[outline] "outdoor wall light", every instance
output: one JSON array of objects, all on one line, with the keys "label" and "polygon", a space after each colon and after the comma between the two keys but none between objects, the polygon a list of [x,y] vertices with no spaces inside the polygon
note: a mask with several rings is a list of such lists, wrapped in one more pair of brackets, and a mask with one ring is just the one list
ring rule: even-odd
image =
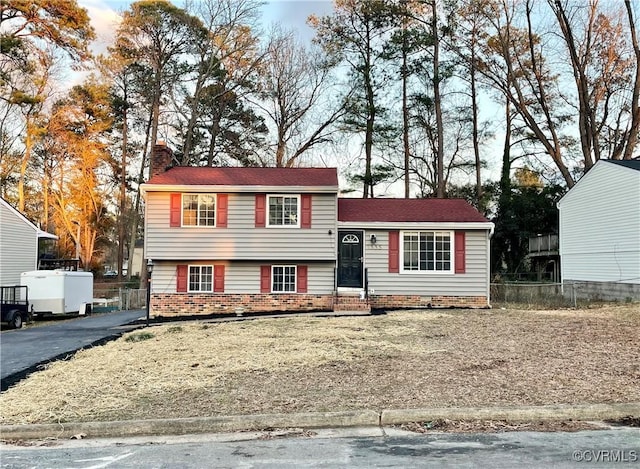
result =
[{"label": "outdoor wall light", "polygon": [[375,235],[373,233],[370,238],[370,241],[372,245],[375,245],[377,241],[377,239]]}]

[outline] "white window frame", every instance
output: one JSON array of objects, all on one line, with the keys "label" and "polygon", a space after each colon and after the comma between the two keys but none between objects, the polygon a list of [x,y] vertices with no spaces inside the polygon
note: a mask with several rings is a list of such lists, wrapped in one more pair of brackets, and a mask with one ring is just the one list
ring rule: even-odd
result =
[{"label": "white window frame", "polygon": [[[187,272],[187,291],[195,293],[209,293],[213,292],[214,288],[214,265],[206,265],[196,264],[194,265],[188,265]],[[208,290],[202,289],[202,268],[211,268],[210,285],[210,289]],[[200,278],[198,287],[200,289],[195,290],[191,288],[191,276],[192,268],[196,268],[199,269],[199,276]]]},{"label": "white window frame", "polygon": [[[266,227],[273,228],[300,228],[301,218],[301,198],[299,194],[268,194],[266,202]],[[278,197],[296,199],[296,224],[272,224],[270,214],[270,202],[272,198],[276,198]],[[283,217],[282,221],[284,222],[284,206],[283,209]]]},{"label": "white window frame", "polygon": [[[218,216],[218,207],[217,194],[213,193],[183,193],[181,199],[181,226],[187,228],[214,228],[217,226]],[[200,224],[200,211],[201,197],[208,196],[213,197],[214,211],[214,221],[213,225]],[[198,207],[196,210],[196,224],[185,224],[184,220],[185,202],[185,196],[198,196]]]},{"label": "white window frame", "polygon": [[[297,291],[297,265],[271,265],[271,276],[270,280],[271,286],[271,293],[281,293],[279,294],[296,293]],[[286,269],[293,269],[293,290],[276,290],[274,282],[275,278],[275,273],[276,269],[283,269],[282,276],[283,274],[283,289],[286,284]]]},{"label": "white window frame", "polygon": [[[453,231],[445,230],[433,230],[418,229],[412,230],[401,231],[399,243],[400,244],[399,255],[400,273],[407,274],[431,275],[450,274],[454,274],[455,268],[454,264],[455,262],[455,237]],[[405,269],[404,255],[405,253],[405,235],[418,233],[418,238],[421,233],[430,233],[435,236],[442,235],[449,235],[449,269],[445,270],[439,270],[435,269],[435,264],[436,260],[434,258],[434,269],[430,270],[419,270],[419,260],[418,263],[418,269]]]}]

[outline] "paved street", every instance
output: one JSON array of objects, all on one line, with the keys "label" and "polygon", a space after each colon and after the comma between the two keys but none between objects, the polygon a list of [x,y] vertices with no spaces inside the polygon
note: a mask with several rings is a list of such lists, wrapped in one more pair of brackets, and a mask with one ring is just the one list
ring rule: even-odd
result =
[{"label": "paved street", "polygon": [[504,468],[521,467],[534,468],[615,467],[640,467],[640,429],[629,428],[569,433],[516,432],[508,433],[458,434],[438,434],[424,435],[385,429],[394,436],[381,435],[382,430],[377,428],[334,430],[334,437],[322,436],[322,431],[315,437],[257,439],[241,441],[228,441],[252,436],[242,433],[222,435],[193,435],[161,438],[67,441],[60,447],[0,447],[2,467],[8,469],[37,468],[233,468],[237,467],[256,468],[345,467],[354,468],[385,467],[481,467]]},{"label": "paved street", "polygon": [[3,331],[0,335],[0,368],[3,390],[17,379],[21,379],[25,374],[33,371],[37,365],[62,357],[66,354],[91,345],[99,341],[118,336],[131,328],[124,325],[144,316],[144,310],[135,310],[100,314],[68,320],[55,324],[16,330]]}]

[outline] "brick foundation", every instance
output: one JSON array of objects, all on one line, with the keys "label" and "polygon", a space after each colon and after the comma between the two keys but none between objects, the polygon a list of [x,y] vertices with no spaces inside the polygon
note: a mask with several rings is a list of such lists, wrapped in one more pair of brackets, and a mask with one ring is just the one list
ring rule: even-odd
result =
[{"label": "brick foundation", "polygon": [[[228,314],[286,311],[334,311],[334,295],[288,294],[197,294],[173,293],[171,294],[151,294],[151,311],[152,316],[166,316]],[[372,309],[425,308],[441,308],[445,307],[466,308],[489,308],[488,298],[484,297],[425,296],[415,295],[372,295],[369,299],[369,303]],[[360,302],[359,298],[354,298],[354,302]]]},{"label": "brick foundation", "polygon": [[151,315],[158,316],[200,315],[232,313],[231,314],[255,312],[294,311],[331,311],[333,306],[333,295],[287,294],[197,294],[175,293],[173,294],[152,294],[151,301]]},{"label": "brick foundation", "polygon": [[373,309],[413,308],[489,308],[489,303],[488,298],[483,296],[471,296],[467,297],[447,296],[432,296],[410,295],[371,295],[369,300]]}]

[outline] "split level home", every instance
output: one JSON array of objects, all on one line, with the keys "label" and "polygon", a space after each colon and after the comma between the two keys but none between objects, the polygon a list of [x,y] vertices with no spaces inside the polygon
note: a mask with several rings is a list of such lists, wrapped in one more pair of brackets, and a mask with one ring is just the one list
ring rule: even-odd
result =
[{"label": "split level home", "polygon": [[463,199],[360,199],[339,197],[337,170],[333,168],[170,167],[172,154],[169,148],[161,144],[155,146],[152,177],[141,187],[146,200],[144,249],[146,258],[153,264],[150,310],[155,316],[282,311],[367,311],[379,309],[446,307],[489,308],[489,246],[493,225]]}]

